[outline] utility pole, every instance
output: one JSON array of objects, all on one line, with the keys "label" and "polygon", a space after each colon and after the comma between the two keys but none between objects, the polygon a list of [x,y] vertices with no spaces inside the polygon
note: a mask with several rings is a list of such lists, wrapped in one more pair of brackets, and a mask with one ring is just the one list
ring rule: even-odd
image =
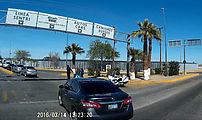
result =
[{"label": "utility pole", "polygon": [[162,12],[163,11],[164,22],[164,26],[165,40],[165,58],[166,68],[165,69],[167,73],[167,44],[166,37],[166,33],[165,20],[165,15],[164,8],[161,8]]},{"label": "utility pole", "polygon": [[[116,43],[115,32],[114,33],[114,39],[113,52],[113,59],[112,68],[116,67],[115,66],[115,59],[114,61],[115,57],[115,45]],[[113,24],[114,31],[115,31],[116,28]]]}]

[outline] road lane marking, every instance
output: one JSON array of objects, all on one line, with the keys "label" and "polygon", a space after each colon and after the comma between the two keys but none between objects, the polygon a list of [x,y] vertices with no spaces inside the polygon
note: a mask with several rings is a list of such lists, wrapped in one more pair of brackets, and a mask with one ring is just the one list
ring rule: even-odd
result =
[{"label": "road lane marking", "polygon": [[13,97],[14,95],[17,101],[18,99],[18,98],[16,94],[15,90],[11,90],[11,92],[13,95]]},{"label": "road lane marking", "polygon": [[22,104],[33,104],[46,103],[55,103],[59,101],[57,100],[50,100],[46,101],[31,101],[21,102],[18,103]]},{"label": "road lane marking", "polygon": [[3,93],[3,100],[5,103],[8,99],[7,92],[5,90]]},{"label": "road lane marking", "polygon": [[174,82],[186,79],[194,77],[200,75],[198,74],[194,74],[192,75],[191,75],[183,77],[170,80],[156,81],[130,81],[127,83],[165,83]]}]

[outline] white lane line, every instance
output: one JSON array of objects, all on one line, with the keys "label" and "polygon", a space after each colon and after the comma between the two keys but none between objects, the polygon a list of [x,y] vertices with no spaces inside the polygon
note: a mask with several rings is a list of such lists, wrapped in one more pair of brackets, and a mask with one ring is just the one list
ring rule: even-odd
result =
[{"label": "white lane line", "polygon": [[59,101],[57,100],[50,100],[46,101],[31,101],[21,102],[18,103],[22,104],[33,104],[46,103],[55,103]]}]

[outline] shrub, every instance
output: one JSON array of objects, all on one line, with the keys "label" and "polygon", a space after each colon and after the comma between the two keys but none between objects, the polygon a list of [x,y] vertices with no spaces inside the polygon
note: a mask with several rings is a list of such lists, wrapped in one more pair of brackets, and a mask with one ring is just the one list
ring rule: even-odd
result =
[{"label": "shrub", "polygon": [[161,74],[162,73],[161,68],[155,68],[155,74]]},{"label": "shrub", "polygon": [[109,69],[107,73],[107,75],[112,75],[112,73],[115,73],[116,75],[120,75],[120,68],[111,68],[113,69]]},{"label": "shrub", "polygon": [[168,64],[165,64],[164,62],[163,67],[163,74],[164,76],[168,76],[168,71],[165,69],[168,68]]},{"label": "shrub", "polygon": [[94,76],[94,71],[96,71],[92,68],[88,68],[88,75],[90,76]]},{"label": "shrub", "polygon": [[176,75],[180,74],[179,73],[179,71],[180,65],[179,67],[179,62],[174,61],[170,61],[172,62],[169,62],[169,76]]},{"label": "shrub", "polygon": [[150,75],[154,75],[155,74],[153,69],[150,70]]}]

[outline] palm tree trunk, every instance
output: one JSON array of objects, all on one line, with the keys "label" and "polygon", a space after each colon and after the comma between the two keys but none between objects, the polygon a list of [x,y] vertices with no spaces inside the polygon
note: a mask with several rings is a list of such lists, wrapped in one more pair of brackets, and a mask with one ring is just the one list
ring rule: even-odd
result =
[{"label": "palm tree trunk", "polygon": [[149,72],[148,70],[150,76],[151,64],[151,60],[152,46],[152,38],[149,38],[149,49],[148,62],[148,68]]},{"label": "palm tree trunk", "polygon": [[135,61],[134,57],[132,57],[131,62],[131,68],[130,66],[131,70],[130,68],[131,73],[130,77],[131,79],[135,79]]},{"label": "palm tree trunk", "polygon": [[144,36],[144,40],[143,49],[144,54],[143,55],[143,60],[144,74],[144,79],[147,80],[149,79],[148,72],[148,62],[147,49],[147,38],[148,37]]},{"label": "palm tree trunk", "polygon": [[72,54],[72,67],[75,68],[76,55],[74,54]]},{"label": "palm tree trunk", "polygon": [[132,72],[135,72],[135,63],[134,58],[131,58],[131,66],[130,69],[131,67],[130,71]]}]

